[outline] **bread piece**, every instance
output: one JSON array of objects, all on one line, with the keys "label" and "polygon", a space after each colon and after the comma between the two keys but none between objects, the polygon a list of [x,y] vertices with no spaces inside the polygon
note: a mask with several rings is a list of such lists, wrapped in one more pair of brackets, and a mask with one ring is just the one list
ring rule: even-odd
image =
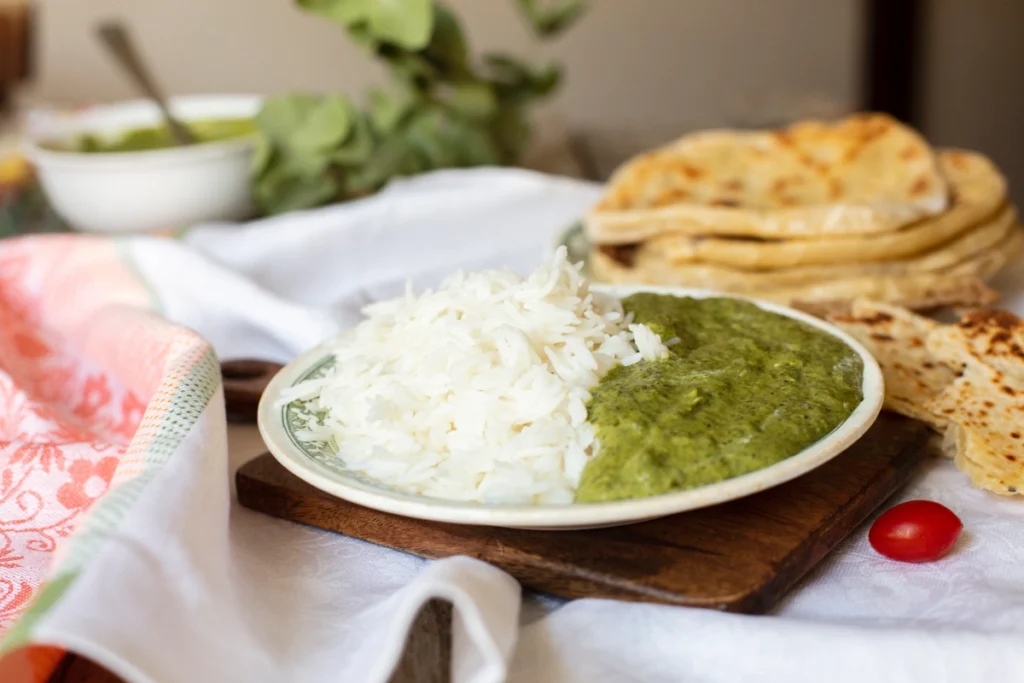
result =
[{"label": "bread piece", "polygon": [[677,233],[667,233],[653,236],[642,244],[644,248],[676,263],[703,263],[744,268],[777,268],[821,264],[842,264],[903,259],[922,253],[996,219],[1000,212],[1006,210],[1006,180],[991,161],[981,154],[959,150],[941,150],[937,156],[940,171],[949,183],[951,202],[946,212],[914,222],[896,231],[870,235],[812,235],[813,239],[763,240],[715,237],[713,231],[706,235],[696,236]]},{"label": "bread piece", "polygon": [[947,441],[954,449],[956,466],[969,476],[975,486],[1004,495],[1024,495],[1024,320],[1006,311],[979,311],[966,316],[958,325],[939,327],[928,336],[927,347],[936,359],[949,364],[963,365],[962,375],[925,405],[926,409],[951,421]]},{"label": "bread piece", "polygon": [[710,131],[687,135],[664,147],[631,160],[613,174],[605,195],[588,215],[584,225],[591,241],[602,244],[632,243],[669,232],[697,235],[739,235],[773,238],[884,233],[919,219],[939,214],[948,207],[948,189],[931,148],[918,133],[884,114],[858,114],[834,123],[807,121],[776,131]]},{"label": "bread piece", "polygon": [[923,272],[945,270],[990,250],[1002,243],[1019,227],[1015,210],[1011,207],[1007,207],[995,220],[978,226],[947,243],[925,253],[902,260],[824,265],[797,266],[786,268],[754,270],[699,263],[672,263],[642,245],[634,249],[631,258],[633,269],[667,273],[694,286],[739,291],[754,291],[771,288],[807,285],[830,280],[855,278],[863,276],[892,276]]},{"label": "bread piece", "polygon": [[873,355],[882,369],[885,383],[885,407],[896,412],[925,422],[941,433],[949,427],[948,419],[925,408],[926,404],[951,384],[957,375],[957,371],[935,359],[927,347],[928,335],[941,326],[937,322],[915,314],[903,308],[865,300],[853,301],[850,313],[828,317],[831,322],[861,342]]}]

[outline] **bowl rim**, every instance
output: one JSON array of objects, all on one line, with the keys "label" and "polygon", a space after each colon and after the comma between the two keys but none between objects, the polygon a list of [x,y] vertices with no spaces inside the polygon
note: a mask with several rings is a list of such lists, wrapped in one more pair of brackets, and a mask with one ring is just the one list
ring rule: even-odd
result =
[{"label": "bowl rim", "polygon": [[591,284],[592,289],[620,298],[636,292],[648,292],[700,298],[724,297],[748,301],[761,308],[808,324],[837,338],[857,353],[862,361],[862,400],[844,421],[826,436],[785,460],[749,473],[702,487],[643,498],[598,503],[550,505],[496,505],[450,501],[394,491],[383,485],[373,485],[334,472],[312,459],[292,443],[283,423],[284,409],[275,406],[277,396],[330,354],[331,339],[300,355],[281,369],[270,382],[261,399],[258,411],[258,428],[268,448],[277,461],[296,476],[322,491],[357,504],[387,513],[438,522],[526,529],[566,530],[628,524],[714,505],[750,495],[784,483],[820,466],[843,452],[867,431],[880,413],[884,398],[884,380],[878,363],[866,348],[850,335],[828,322],[789,307],[744,296],[704,289],[636,285],[626,286]]},{"label": "bowl rim", "polygon": [[[77,134],[104,130],[101,123],[104,118],[139,118],[136,123],[126,123],[110,128],[126,130],[133,126],[150,124],[158,112],[154,103],[147,99],[138,98],[95,105],[69,115],[67,119],[58,124],[60,132],[55,134],[47,133],[31,136],[22,143],[23,154],[33,163],[46,168],[88,168],[92,170],[122,170],[126,168],[137,168],[141,165],[176,165],[243,153],[254,148],[258,134],[252,133],[223,140],[208,141],[189,146],[125,152],[84,152],[46,148],[46,143],[69,138]],[[196,108],[222,108],[236,112],[242,109],[251,110],[251,115],[255,115],[266,96],[254,94],[225,94],[182,95],[169,98],[169,106],[186,121],[196,118],[208,118],[211,114],[188,114]]]}]

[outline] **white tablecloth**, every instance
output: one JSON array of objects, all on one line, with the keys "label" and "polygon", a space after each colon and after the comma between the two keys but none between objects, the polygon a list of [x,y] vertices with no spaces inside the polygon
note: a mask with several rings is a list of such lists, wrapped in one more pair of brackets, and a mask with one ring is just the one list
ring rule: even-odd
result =
[{"label": "white tablecloth", "polygon": [[[173,461],[151,486],[90,580],[80,580],[37,630],[44,639],[77,649],[133,681],[246,683],[386,681],[415,612],[433,595],[454,601],[453,679],[460,682],[619,681],[783,682],[858,681],[1024,681],[1024,503],[973,490],[949,462],[932,462],[900,498],[932,498],[952,508],[964,520],[965,534],[952,555],[932,565],[899,564],[874,554],[862,528],[809,577],[772,616],[751,617],[680,608],[585,599],[567,603],[522,594],[515,580],[493,567],[460,557],[432,563],[349,539],[272,519],[227,502],[229,481],[223,420],[219,419],[188,436],[191,457]],[[364,303],[399,293],[407,277],[425,288],[455,269],[506,265],[526,272],[537,265],[550,241],[597,197],[595,186],[513,170],[476,170],[439,173],[395,184],[376,197],[355,203],[237,226],[205,226],[181,240],[134,238],[126,245],[168,317],[196,329],[213,342],[222,359],[256,357],[282,361],[355,322]],[[1008,307],[1024,312],[1024,277],[1005,278]]]}]

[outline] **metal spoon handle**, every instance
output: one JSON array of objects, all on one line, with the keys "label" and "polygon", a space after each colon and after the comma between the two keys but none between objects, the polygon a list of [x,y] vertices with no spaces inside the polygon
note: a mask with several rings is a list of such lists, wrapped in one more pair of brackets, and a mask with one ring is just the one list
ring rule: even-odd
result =
[{"label": "metal spoon handle", "polygon": [[157,104],[175,143],[179,145],[188,145],[196,141],[190,131],[173,117],[160,90],[146,68],[133,44],[129,34],[123,25],[118,22],[104,22],[97,27],[97,34],[124,70],[129,74],[141,91]]}]

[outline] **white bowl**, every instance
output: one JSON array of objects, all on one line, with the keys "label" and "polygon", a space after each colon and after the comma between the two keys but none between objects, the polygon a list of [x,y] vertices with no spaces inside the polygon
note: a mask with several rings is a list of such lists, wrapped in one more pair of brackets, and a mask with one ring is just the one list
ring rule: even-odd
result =
[{"label": "white bowl", "polygon": [[[54,126],[26,145],[26,156],[33,162],[44,190],[56,211],[71,225],[81,230],[109,233],[141,232],[184,228],[200,222],[245,219],[253,213],[248,169],[256,146],[254,136],[159,150],[115,153],[83,153],[47,149],[41,144],[66,140],[82,133],[114,134],[141,127],[158,125],[161,121],[157,107],[146,100],[92,107]],[[258,112],[263,98],[249,95],[206,95],[173,98],[170,103],[171,111],[184,120],[252,117]]]},{"label": "white bowl", "polygon": [[730,501],[784,483],[819,466],[844,451],[865,433],[880,413],[884,395],[883,375],[876,361],[862,345],[841,330],[817,318],[783,306],[711,291],[677,288],[605,286],[593,285],[593,289],[621,297],[640,291],[700,298],[729,296],[750,301],[765,310],[796,319],[836,337],[856,352],[863,361],[862,401],[843,423],[822,439],[798,453],[769,467],[703,487],[643,498],[599,503],[551,505],[491,505],[442,500],[400,492],[346,469],[338,458],[298,439],[288,420],[288,407],[274,407],[283,390],[308,377],[332,357],[324,344],[304,353],[283,368],[269,384],[258,407],[258,427],[270,451],[285,468],[314,487],[351,502],[388,513],[441,522],[529,529],[567,530],[634,523]]}]

